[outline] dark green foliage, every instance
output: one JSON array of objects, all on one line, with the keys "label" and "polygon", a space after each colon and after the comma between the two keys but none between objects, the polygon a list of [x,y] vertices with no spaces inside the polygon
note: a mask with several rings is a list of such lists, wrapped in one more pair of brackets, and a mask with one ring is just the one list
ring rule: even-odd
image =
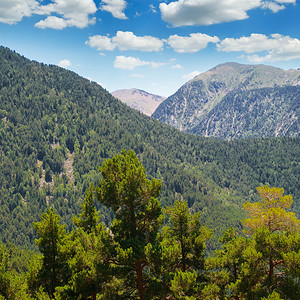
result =
[{"label": "dark green foliage", "polygon": [[68,267],[61,253],[61,249],[65,233],[65,226],[59,224],[60,218],[57,214],[56,215],[51,207],[48,211],[41,216],[41,221],[34,223],[34,227],[39,237],[39,238],[36,242],[43,257],[42,265],[37,275],[36,279],[48,294],[50,298],[54,298],[54,294],[56,286],[61,286],[66,281],[68,273]]},{"label": "dark green foliage", "polygon": [[[225,142],[186,134],[164,125],[129,108],[114,98],[97,84],[84,79],[73,73],[55,66],[49,66],[30,61],[6,48],[0,47],[0,235],[3,242],[11,241],[18,245],[34,247],[35,233],[31,225],[51,205],[61,217],[69,231],[72,227],[72,215],[78,214],[86,191],[91,182],[96,183],[102,178],[97,169],[106,158],[112,157],[123,150],[133,149],[147,171],[148,178],[159,178],[163,184],[159,199],[162,206],[170,206],[177,200],[185,199],[193,213],[201,210],[201,221],[215,230],[216,235],[208,244],[209,249],[215,248],[219,234],[231,225],[241,230],[240,219],[243,215],[241,207],[244,200],[256,201],[255,187],[268,183],[275,186],[281,186],[294,197],[294,210],[299,217],[299,194],[299,138],[254,139],[232,142]],[[108,226],[112,220],[113,214],[108,208],[95,204],[101,212],[101,220]],[[53,176],[50,183],[50,175],[44,182],[46,172]]]},{"label": "dark green foliage", "polygon": [[[150,249],[154,249],[159,246],[158,232],[163,220],[160,204],[157,198],[161,188],[161,182],[153,177],[151,180],[147,179],[144,168],[133,151],[129,150],[128,152],[122,151],[121,154],[105,161],[99,169],[102,175],[102,178],[97,187],[97,199],[103,204],[111,208],[115,214],[115,218],[110,228],[114,238],[115,244],[115,254],[113,258],[116,264],[123,269],[127,270],[126,281],[133,278],[133,290],[137,287],[139,298],[142,300],[147,298],[148,291],[150,278],[145,278],[145,269],[150,266],[150,261],[147,255]],[[132,289],[131,283],[129,286]]]},{"label": "dark green foliage", "polygon": [[90,233],[94,230],[95,230],[100,218],[97,211],[95,207],[95,189],[93,183],[91,183],[91,184],[88,191],[87,189],[86,196],[84,202],[81,206],[81,212],[77,218],[76,215],[73,219],[74,224],[79,228],[82,228],[82,230],[89,234]]},{"label": "dark green foliage", "polygon": [[[13,246],[7,247],[0,244],[0,299],[7,299],[141,299],[183,299],[187,300],[196,299],[299,299],[300,242],[299,227],[300,222],[293,213],[286,211],[293,202],[291,195],[283,196],[284,189],[265,186],[257,188],[261,201],[254,203],[245,202],[244,207],[251,215],[243,222],[253,235],[246,237],[240,234],[232,227],[224,233],[220,240],[223,245],[221,249],[215,251],[215,256],[205,257],[204,252],[207,240],[211,237],[212,231],[201,225],[199,212],[192,215],[186,201],[176,201],[174,205],[164,209],[169,223],[161,228],[163,217],[157,198],[162,184],[156,179],[147,179],[144,168],[131,149],[105,161],[99,169],[102,176],[96,188],[91,184],[86,196],[79,216],[73,218],[76,225],[69,234],[65,230],[65,225],[59,225],[60,218],[51,208],[41,216],[41,221],[33,224],[39,237],[36,241],[41,254],[33,257],[29,266],[19,261],[19,255],[25,259],[24,252]],[[94,203],[95,190],[98,200],[114,210],[115,217],[109,228],[100,222]]]},{"label": "dark green foliage", "polygon": [[[210,288],[214,286],[219,295],[223,297],[227,295],[231,295],[232,299],[259,299],[273,295],[279,295],[285,299],[298,299],[300,295],[299,272],[292,272],[299,269],[300,261],[298,260],[300,251],[300,237],[299,232],[300,220],[296,218],[293,213],[286,211],[291,205],[293,200],[290,195],[283,196],[284,190],[277,188],[270,188],[265,186],[257,188],[259,194],[261,198],[260,202],[252,203],[245,203],[244,208],[250,213],[249,218],[244,220],[245,226],[252,235],[247,237],[239,235],[232,227],[224,233],[220,241],[223,245],[222,249],[215,252],[215,257],[210,257],[206,262],[207,268],[211,270],[209,274],[210,282]],[[294,267],[290,268],[293,263]]]}]

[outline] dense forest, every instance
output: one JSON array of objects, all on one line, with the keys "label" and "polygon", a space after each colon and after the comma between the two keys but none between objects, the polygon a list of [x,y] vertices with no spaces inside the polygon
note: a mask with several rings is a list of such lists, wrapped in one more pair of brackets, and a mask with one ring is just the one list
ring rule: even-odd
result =
[{"label": "dense forest", "polygon": [[[70,231],[66,231],[66,226],[60,222],[60,217],[51,206],[33,226],[38,236],[36,243],[40,251],[28,261],[29,253],[12,247],[0,245],[0,299],[184,299],[188,300],[201,299],[261,299],[265,300],[300,299],[300,221],[289,209],[294,201],[291,195],[284,195],[284,188],[263,186],[256,188],[260,199],[255,203],[245,202],[243,207],[249,216],[243,222],[244,230],[242,235],[232,227],[228,228],[220,238],[222,246],[211,255],[205,256],[206,245],[213,234],[213,230],[201,224],[200,212],[192,214],[186,201],[176,200],[174,205],[162,208],[158,198],[161,188],[161,181],[154,178],[148,179],[144,169],[133,150],[123,151],[119,154],[104,161],[99,170],[102,176],[97,185],[90,184],[79,214],[73,217],[74,228]],[[114,219],[109,227],[99,221],[99,214],[95,206],[95,200],[114,212]],[[168,223],[164,224],[164,218],[168,218]]]},{"label": "dense forest", "polygon": [[[8,49],[0,47],[0,189],[0,234],[3,242],[36,249],[34,241],[36,234],[32,225],[48,207],[53,207],[63,220],[69,231],[73,227],[72,216],[79,213],[86,191],[92,181],[96,185],[102,176],[97,169],[107,159],[124,150],[133,149],[144,166],[150,179],[157,178],[163,182],[159,200],[163,207],[172,205],[177,199],[187,201],[191,213],[201,212],[201,221],[215,231],[214,238],[209,241],[208,249],[215,249],[220,234],[230,226],[242,231],[241,219],[245,216],[242,207],[244,201],[258,201],[256,187],[267,184],[282,187],[294,197],[293,211],[300,217],[300,200],[299,183],[300,163],[299,138],[248,139],[230,142],[190,135],[174,129],[131,109],[113,97],[99,85],[62,68],[31,61]],[[101,204],[97,204],[97,209],[101,211],[101,220],[108,226],[112,221],[114,214],[112,210]]]}]

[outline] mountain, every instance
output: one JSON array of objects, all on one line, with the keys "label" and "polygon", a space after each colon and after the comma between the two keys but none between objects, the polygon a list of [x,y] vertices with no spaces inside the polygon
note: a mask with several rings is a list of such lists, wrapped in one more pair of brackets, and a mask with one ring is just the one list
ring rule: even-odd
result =
[{"label": "mountain", "polygon": [[165,100],[156,110],[152,116],[162,122],[173,126],[183,131],[204,136],[211,136],[224,139],[233,139],[249,137],[299,136],[300,130],[299,119],[300,87],[300,70],[292,70],[286,71],[274,67],[262,65],[245,65],[234,63],[225,63],[197,76],[182,86],[176,93]]},{"label": "mountain", "polygon": [[[50,205],[61,217],[69,230],[72,226],[72,216],[78,213],[86,191],[92,181],[96,185],[100,178],[98,168],[104,160],[120,153],[122,149],[133,149],[144,166],[149,178],[154,177],[162,180],[162,188],[159,199],[163,206],[170,205],[177,199],[187,201],[191,212],[201,211],[201,221],[215,230],[214,239],[209,242],[209,247],[214,248],[221,233],[231,225],[240,231],[243,215],[242,205],[245,200],[252,201],[257,200],[256,187],[265,184],[282,187],[294,198],[293,210],[300,216],[300,189],[299,184],[300,164],[300,138],[292,138],[248,139],[231,142],[184,133],[138,112],[119,101],[97,84],[65,69],[32,61],[4,47],[0,47],[0,236],[3,243],[11,242],[25,247],[33,247],[36,236],[32,225]],[[108,225],[113,216],[111,211],[97,204],[102,220]]]},{"label": "mountain", "polygon": [[133,108],[145,114],[146,115],[151,116],[152,114],[155,110],[166,98],[167,97],[164,97],[148,93],[142,90],[138,89],[120,89],[122,90],[117,90],[113,92],[112,91],[112,95],[120,100],[124,103]]}]

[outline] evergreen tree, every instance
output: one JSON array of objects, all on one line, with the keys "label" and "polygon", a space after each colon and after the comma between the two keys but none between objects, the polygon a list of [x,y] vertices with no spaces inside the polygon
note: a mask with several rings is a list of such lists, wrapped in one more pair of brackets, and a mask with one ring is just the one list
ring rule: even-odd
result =
[{"label": "evergreen tree", "polygon": [[169,218],[169,224],[163,228],[163,235],[164,239],[162,243],[163,247],[163,272],[167,272],[168,276],[164,278],[170,278],[171,280],[167,285],[169,286],[171,293],[177,299],[188,299],[188,297],[193,295],[198,296],[202,287],[201,285],[204,281],[203,273],[204,265],[204,257],[205,243],[212,235],[212,231],[205,226],[202,226],[200,220],[200,212],[196,213],[192,215],[187,206],[187,202],[183,201],[176,201],[173,207],[168,207],[164,210]]},{"label": "evergreen tree", "polygon": [[85,196],[84,202],[81,206],[81,211],[78,217],[76,215],[73,219],[74,224],[79,228],[81,228],[88,234],[92,232],[92,230],[95,230],[100,218],[97,211],[95,207],[95,190],[94,185],[95,184],[91,183],[89,188],[86,193],[86,198]]},{"label": "evergreen tree", "polygon": [[65,236],[65,225],[59,225],[60,216],[54,213],[54,211],[51,207],[48,211],[41,216],[41,221],[33,224],[36,231],[39,237],[36,241],[40,251],[43,256],[41,269],[38,271],[37,279],[44,289],[48,294],[50,298],[54,298],[55,287],[62,285],[66,282],[68,274],[68,268],[66,262],[62,256],[60,247],[62,246],[63,240]]},{"label": "evergreen tree", "polygon": [[65,286],[56,288],[56,299],[96,299],[98,294],[105,294],[105,286],[111,277],[110,263],[110,249],[113,243],[110,235],[104,224],[99,222],[100,217],[95,207],[95,189],[93,184],[91,184],[86,194],[79,216],[73,216],[74,223],[78,228],[72,231],[65,243],[65,247],[61,249],[63,255],[67,261],[70,272],[69,281]]},{"label": "evergreen tree", "polygon": [[286,211],[286,209],[290,209],[293,203],[293,199],[291,195],[284,195],[284,189],[275,187],[262,186],[257,188],[258,193],[262,201],[254,203],[246,202],[243,206],[246,211],[250,213],[250,218],[244,220],[244,226],[248,228],[250,232],[254,232],[257,228],[266,227],[272,233],[278,231],[294,231],[299,229],[300,221],[296,218],[295,213]]},{"label": "evergreen tree", "polygon": [[7,299],[9,298],[11,293],[12,293],[11,286],[11,282],[10,275],[8,271],[9,255],[8,253],[2,244],[1,242],[0,245],[0,300],[2,295],[3,299]]},{"label": "evergreen tree", "polygon": [[300,295],[299,274],[299,268],[300,264],[298,260],[300,251],[299,221],[293,213],[285,210],[291,207],[293,201],[290,195],[284,196],[284,190],[279,188],[265,186],[257,188],[261,200],[260,202],[253,203],[245,202],[244,209],[250,213],[250,218],[245,219],[244,224],[246,227],[245,233],[252,234],[247,237],[240,236],[232,228],[225,232],[221,241],[224,244],[221,250],[216,251],[216,256],[208,260],[207,267],[213,271],[210,274],[211,281],[210,288],[214,288],[217,286],[219,296],[231,295],[235,299],[259,299],[265,297],[269,297],[263,299],[279,299],[280,296],[286,299],[299,299]]},{"label": "evergreen tree", "polygon": [[126,272],[128,285],[137,289],[139,298],[142,300],[146,297],[148,284],[145,278],[145,269],[150,263],[146,255],[149,248],[156,248],[158,245],[158,232],[163,220],[160,204],[157,198],[159,194],[161,186],[161,181],[154,179],[147,179],[144,168],[138,159],[134,151],[130,150],[127,152],[123,150],[119,155],[105,161],[100,169],[102,177],[97,188],[97,197],[100,202],[113,210],[115,217],[110,229],[115,241],[115,253],[114,258],[115,264],[123,268],[124,272]]},{"label": "evergreen tree", "polygon": [[169,218],[169,225],[164,228],[165,236],[169,241],[171,245],[179,245],[180,253],[175,268],[183,271],[184,272],[188,270],[199,269],[203,269],[204,265],[204,257],[205,243],[212,235],[212,231],[205,226],[201,226],[200,216],[200,212],[193,214],[188,210],[187,202],[183,201],[176,201],[173,207],[167,207],[165,211]]}]

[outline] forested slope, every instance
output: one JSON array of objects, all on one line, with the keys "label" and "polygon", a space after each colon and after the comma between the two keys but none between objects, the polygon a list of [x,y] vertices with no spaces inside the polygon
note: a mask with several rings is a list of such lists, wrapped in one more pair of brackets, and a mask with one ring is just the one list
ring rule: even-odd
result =
[{"label": "forested slope", "polygon": [[[100,177],[97,167],[107,158],[119,153],[123,149],[133,149],[143,164],[149,177],[155,177],[162,180],[162,191],[159,199],[163,205],[170,205],[177,199],[187,200],[192,212],[201,211],[201,218],[208,226],[213,227],[217,235],[231,225],[238,226],[243,215],[241,206],[244,201],[256,199],[255,187],[264,184],[282,187],[294,197],[294,210],[300,215],[299,177],[300,172],[299,155],[299,138],[257,139],[228,142],[186,134],[139,113],[123,104],[98,85],[71,72],[56,66],[50,66],[31,61],[1,46],[0,51],[0,233],[3,242],[11,241],[19,245],[32,245],[35,237],[32,222],[37,221],[48,205],[53,207],[59,213],[70,228],[72,215],[78,212],[90,182],[97,182]],[[112,213],[101,207],[103,220],[107,223],[112,219]]]}]

